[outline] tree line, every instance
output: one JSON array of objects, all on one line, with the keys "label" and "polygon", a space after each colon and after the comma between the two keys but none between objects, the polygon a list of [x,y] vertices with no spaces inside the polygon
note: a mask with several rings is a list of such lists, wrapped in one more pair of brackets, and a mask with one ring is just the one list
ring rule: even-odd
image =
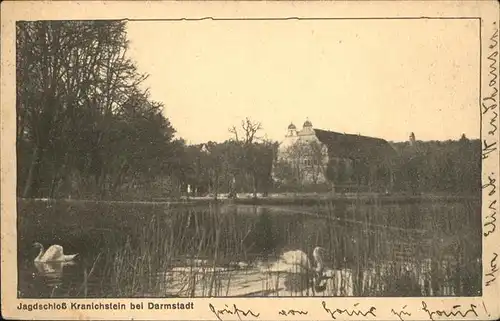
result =
[{"label": "tree line", "polygon": [[157,197],[181,194],[189,185],[200,194],[208,192],[216,193],[240,190],[256,192],[270,187],[270,171],[276,143],[258,138],[261,125],[248,119],[243,121],[240,128],[232,127],[230,131],[234,137],[221,144],[209,142],[203,150],[198,146],[187,146],[183,139],[174,139],[175,129],[164,114],[164,104],[152,100],[144,85],[147,75],[140,73],[127,55],[126,21],[36,21],[16,23],[17,129],[17,195],[24,198],[39,197],[111,198],[122,197],[145,197],[158,190]]},{"label": "tree line", "polygon": [[261,124],[247,118],[241,122],[241,128],[233,126],[230,130],[234,137],[222,143],[209,142],[205,144],[190,146],[186,148],[186,166],[183,172],[185,184],[189,184],[193,195],[203,195],[210,192],[215,199],[219,193],[230,194],[229,197],[242,192],[251,193],[255,196],[259,193],[268,194],[273,188],[272,171],[279,143],[258,137],[259,132],[262,128]]},{"label": "tree line", "polygon": [[[309,154],[310,164],[299,171],[277,161],[278,142],[261,138],[262,124],[248,118],[229,129],[230,139],[221,143],[210,142],[187,146],[184,140],[175,138],[175,130],[164,112],[164,104],[151,100],[148,89],[144,85],[147,75],[139,72],[135,64],[127,55],[128,42],[125,21],[35,21],[16,23],[17,194],[24,198],[42,197],[53,198],[139,199],[178,196],[189,190],[194,195],[212,194],[214,198],[221,193],[268,193],[283,188],[283,177],[290,179],[286,189],[299,186],[304,175],[312,177],[314,185],[320,184],[319,179],[322,175],[327,177],[325,188],[329,190],[344,177],[336,164],[324,165],[324,147],[317,145],[291,147],[290,153],[297,155]],[[438,142],[420,142],[411,148],[405,143],[392,144],[399,154],[395,164],[395,190],[416,192],[421,191],[468,192],[476,191],[480,182],[480,141],[469,140],[464,136],[460,141]]]},{"label": "tree line", "polygon": [[458,140],[436,141],[417,141],[412,144],[406,142],[390,143],[395,152],[394,156],[382,161],[364,158],[348,159],[342,159],[335,157],[335,151],[327,151],[315,141],[307,142],[298,142],[284,149],[283,154],[287,157],[278,159],[275,165],[274,174],[276,180],[274,188],[282,191],[311,192],[399,192],[412,194],[427,193],[479,194],[481,190],[481,145],[478,139],[470,140],[464,135]]},{"label": "tree line", "polygon": [[395,143],[394,147],[399,155],[395,164],[396,168],[395,190],[400,191],[405,191],[413,193],[431,192],[480,195],[481,191],[481,142],[477,139],[469,139],[463,134],[459,140],[435,141],[416,141],[414,145],[406,143]]},{"label": "tree line", "polygon": [[147,76],[139,72],[134,63],[126,55],[127,50],[126,23],[121,21],[36,21],[32,22],[18,22],[16,27],[17,127],[17,194],[22,197],[55,197],[59,196],[94,197],[107,197],[125,186],[132,187],[165,171],[173,172],[178,165],[177,151],[182,148],[182,142],[173,139],[175,130],[163,115],[163,105],[150,99],[148,91],[141,87]]}]

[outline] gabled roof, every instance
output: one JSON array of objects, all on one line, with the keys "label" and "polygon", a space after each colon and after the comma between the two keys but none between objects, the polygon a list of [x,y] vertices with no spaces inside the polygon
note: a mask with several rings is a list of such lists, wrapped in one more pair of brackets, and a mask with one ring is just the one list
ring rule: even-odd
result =
[{"label": "gabled roof", "polygon": [[328,147],[329,154],[336,157],[356,159],[380,160],[386,160],[395,156],[396,152],[393,148],[387,141],[383,139],[358,135],[341,133],[318,129],[314,129],[317,138]]}]

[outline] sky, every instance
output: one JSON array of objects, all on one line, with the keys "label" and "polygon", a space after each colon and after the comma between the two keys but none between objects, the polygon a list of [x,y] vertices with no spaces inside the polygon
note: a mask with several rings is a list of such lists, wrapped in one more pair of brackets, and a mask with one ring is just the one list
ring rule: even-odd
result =
[{"label": "sky", "polygon": [[315,128],[383,138],[390,141],[405,141],[412,131],[418,140],[435,140],[458,139],[464,132],[468,138],[479,138],[479,43],[477,22],[465,20],[351,20],[219,21],[205,20],[201,21],[128,21],[129,55],[136,63],[140,72],[150,74],[145,84],[150,88],[151,98],[164,104],[164,113],[177,131],[176,136],[192,144],[210,141],[223,141],[231,137],[228,129],[247,117],[262,124],[261,136],[280,141],[284,138],[288,126],[292,121],[299,129],[307,118]]}]

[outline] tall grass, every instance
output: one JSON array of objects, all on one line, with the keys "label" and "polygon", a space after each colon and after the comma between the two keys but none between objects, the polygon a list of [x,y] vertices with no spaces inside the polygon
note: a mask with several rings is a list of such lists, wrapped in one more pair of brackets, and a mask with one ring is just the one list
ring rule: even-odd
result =
[{"label": "tall grass", "polygon": [[[66,295],[102,297],[187,296],[231,296],[234,288],[241,284],[242,271],[233,272],[233,263],[243,261],[250,264],[275,258],[283,251],[291,249],[302,249],[310,255],[314,246],[323,246],[328,250],[327,266],[343,271],[323,295],[345,295],[345,288],[352,286],[352,295],[360,296],[423,295],[480,295],[481,269],[480,262],[481,250],[480,201],[469,199],[455,202],[427,201],[419,203],[385,203],[378,198],[364,199],[358,198],[347,201],[323,201],[312,204],[294,203],[288,206],[236,206],[213,203],[191,205],[86,203],[72,202],[48,202],[20,201],[18,207],[19,261],[26,262],[32,259],[31,243],[37,240],[47,245],[57,243],[63,245],[68,253],[79,252],[83,264],[91,273],[85,272],[78,289]],[[260,286],[262,295],[277,287],[273,280],[262,279],[249,273],[247,278]],[[306,291],[297,295],[311,295]],[[176,272],[176,267],[185,269]]]},{"label": "tall grass", "polygon": [[[481,248],[480,201],[467,199],[461,202],[445,203],[435,201],[418,204],[401,205],[397,204],[388,205],[374,199],[369,206],[363,206],[363,202],[358,199],[346,206],[342,205],[338,209],[331,203],[324,211],[329,219],[338,219],[336,227],[327,229],[332,233],[341,226],[345,226],[345,233],[349,234],[348,247],[341,245],[342,240],[330,235],[325,241],[330,247],[345,250],[348,258],[344,261],[354,273],[354,295],[407,295],[412,296],[418,293],[425,295],[479,295],[481,280]],[[363,282],[362,272],[370,269],[374,270],[375,282],[371,282],[375,288],[366,286]],[[385,289],[380,293],[380,284],[386,284]]]}]

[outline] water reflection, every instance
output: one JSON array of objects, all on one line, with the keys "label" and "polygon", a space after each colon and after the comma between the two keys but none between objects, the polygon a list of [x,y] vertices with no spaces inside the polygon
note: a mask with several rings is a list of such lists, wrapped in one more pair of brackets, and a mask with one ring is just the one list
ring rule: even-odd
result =
[{"label": "water reflection", "polygon": [[[351,269],[341,269],[325,268],[324,275],[326,281],[325,288],[321,291],[316,291],[309,275],[289,271],[273,271],[269,269],[278,261],[235,262],[221,266],[207,260],[199,260],[196,265],[177,265],[150,275],[147,281],[151,286],[149,290],[137,294],[137,296],[166,297],[248,296],[354,296],[356,287],[360,286],[360,296],[427,296],[431,295],[456,296],[453,274],[446,274],[450,263],[442,262],[440,269],[433,274],[431,261],[427,259],[419,265],[411,264],[402,265],[388,264],[378,265],[360,272],[358,279],[357,272]],[[42,297],[63,297],[70,293],[79,296],[97,297],[103,291],[102,283],[105,276],[95,273],[89,278],[88,267],[68,269],[76,265],[73,263],[42,263],[35,265],[36,271],[33,278],[33,284]]]},{"label": "water reflection", "polygon": [[63,271],[64,267],[73,266],[76,264],[73,262],[34,262],[34,265],[38,273],[38,275],[44,277],[52,279],[61,279],[63,275]]},{"label": "water reflection", "polygon": [[[277,262],[261,262],[244,269],[221,267],[174,267],[169,271],[155,275],[157,282],[163,282],[162,288],[167,296],[250,296],[254,295],[277,296],[354,296],[355,283],[360,282],[362,295],[393,296],[420,296],[433,295],[431,283],[432,277],[430,273],[418,274],[419,269],[425,269],[427,262],[420,266],[399,266],[400,270],[394,265],[389,264],[366,270],[361,271],[361,280],[356,279],[355,271],[348,269],[341,270],[325,268],[326,287],[321,291],[316,291],[310,277],[303,273],[295,273],[291,270],[275,271],[269,269]],[[450,283],[438,284],[440,293],[451,296],[457,295]]]},{"label": "water reflection", "polygon": [[45,283],[48,287],[55,288],[59,287],[63,281],[63,270],[65,266],[71,266],[76,265],[72,262],[49,262],[51,263],[43,262],[35,262],[34,265],[37,271],[36,276],[45,280]]},{"label": "water reflection", "polygon": [[81,271],[76,262],[36,262],[31,261],[27,262],[24,262],[20,265],[19,278],[23,280],[23,285],[20,289],[19,294],[22,297],[27,294],[31,297],[58,297],[65,296],[74,286],[73,282],[77,280],[81,283]]},{"label": "water reflection", "polygon": [[[476,295],[480,293],[481,261],[468,234],[459,232],[456,226],[445,232],[439,230],[438,241],[426,234],[409,226],[397,226],[390,220],[393,215],[425,215],[424,207],[340,207],[323,216],[318,215],[322,209],[310,208],[306,209],[250,206],[233,206],[168,209],[161,208],[149,213],[142,208],[136,209],[124,221],[122,211],[112,209],[120,214],[119,219],[110,221],[96,221],[105,215],[96,216],[95,228],[75,229],[73,224],[69,229],[50,227],[44,235],[44,227],[30,228],[33,221],[44,222],[49,220],[26,220],[20,224],[21,238],[30,248],[32,239],[40,239],[47,243],[68,241],[72,249],[82,254],[77,262],[33,264],[33,257],[24,257],[23,242],[20,242],[19,269],[19,292],[21,297],[196,297],[219,296],[423,296]],[[324,288],[318,290],[311,282],[311,277],[290,271],[270,271],[270,267],[277,262],[280,255],[287,251],[300,249],[310,257],[315,246],[325,247],[327,254],[324,259]],[[457,205],[449,207],[445,204],[427,208],[429,215],[449,211],[468,213]],[[73,214],[61,211],[67,219],[56,222],[71,222],[79,218],[84,227],[81,211]],[[426,227],[422,220],[407,219],[401,223]]]}]

